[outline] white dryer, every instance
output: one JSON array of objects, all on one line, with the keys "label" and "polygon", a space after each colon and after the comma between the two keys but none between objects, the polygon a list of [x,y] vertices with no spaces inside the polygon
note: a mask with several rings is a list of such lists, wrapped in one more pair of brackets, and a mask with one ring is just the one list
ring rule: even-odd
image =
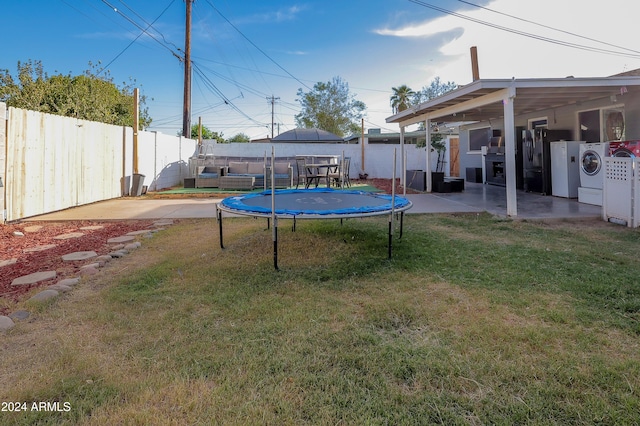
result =
[{"label": "white dryer", "polygon": [[604,142],[600,143],[581,143],[579,152],[580,160],[580,187],[578,190],[578,201],[584,203],[602,206],[602,191],[604,183],[604,172],[603,168],[604,162],[604,157],[608,155],[609,147],[609,142]]}]

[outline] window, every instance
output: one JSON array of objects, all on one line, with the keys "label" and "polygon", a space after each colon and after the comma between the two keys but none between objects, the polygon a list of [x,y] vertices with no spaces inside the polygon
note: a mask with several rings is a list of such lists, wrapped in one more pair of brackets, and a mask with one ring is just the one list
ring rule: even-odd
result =
[{"label": "window", "polygon": [[469,130],[469,151],[480,151],[482,146],[486,146],[490,143],[492,135],[492,131],[490,127],[474,129]]},{"label": "window", "polygon": [[600,110],[592,110],[590,111],[585,111],[578,113],[579,124],[580,130],[580,140],[587,142],[600,142]]},{"label": "window", "polygon": [[625,128],[624,109],[621,105],[617,107],[579,112],[578,115],[580,130],[580,140],[588,142],[600,142],[622,140],[625,138]]}]

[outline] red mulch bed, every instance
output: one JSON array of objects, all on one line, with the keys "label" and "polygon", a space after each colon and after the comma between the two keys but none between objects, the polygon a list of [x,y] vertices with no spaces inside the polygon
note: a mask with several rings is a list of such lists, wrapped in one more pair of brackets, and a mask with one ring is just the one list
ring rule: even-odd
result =
[{"label": "red mulch bed", "polygon": [[[123,236],[129,232],[153,228],[153,221],[131,221],[98,222],[90,221],[78,221],[57,223],[47,222],[22,222],[0,225],[0,260],[18,259],[16,263],[0,267],[0,297],[15,302],[21,300],[24,294],[36,287],[41,287],[51,285],[61,279],[76,276],[80,266],[91,262],[87,261],[66,262],[61,259],[63,255],[78,251],[94,251],[99,255],[107,254],[112,251],[112,245],[107,244],[107,240],[114,237]],[[36,272],[48,271],[57,270],[57,279],[30,285],[11,286],[12,281],[16,278]],[[80,237],[57,241],[54,237],[72,232],[80,232],[84,234]],[[55,243],[55,247],[46,250],[33,252],[27,252],[23,250]],[[102,229],[88,230],[83,230],[79,228],[101,224]],[[0,306],[0,315],[8,315],[8,308]],[[27,229],[34,226],[42,226],[34,232],[27,232]],[[14,232],[22,232],[23,236],[15,235]]]}]

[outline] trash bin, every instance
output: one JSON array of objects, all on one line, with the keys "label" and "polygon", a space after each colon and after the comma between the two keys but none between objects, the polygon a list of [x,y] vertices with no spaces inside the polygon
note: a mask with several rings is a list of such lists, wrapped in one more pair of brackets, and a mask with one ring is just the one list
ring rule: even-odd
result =
[{"label": "trash bin", "polygon": [[131,178],[130,176],[126,176],[121,178],[121,188],[122,196],[129,196],[131,187]]},{"label": "trash bin", "polygon": [[133,174],[132,177],[131,196],[141,196],[143,192],[143,186],[145,175],[139,174]]},{"label": "trash bin", "polygon": [[426,172],[422,170],[406,170],[406,187],[414,189],[420,191],[425,191],[426,187]]}]

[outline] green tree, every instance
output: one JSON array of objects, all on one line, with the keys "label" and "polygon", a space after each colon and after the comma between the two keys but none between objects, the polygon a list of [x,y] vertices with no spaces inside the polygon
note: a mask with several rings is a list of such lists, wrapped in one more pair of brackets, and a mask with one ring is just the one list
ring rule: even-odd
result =
[{"label": "green tree", "polygon": [[[202,126],[202,138],[205,139],[214,139],[214,132],[213,132],[205,126]],[[197,124],[191,126],[191,138],[197,140],[199,137],[199,127]],[[182,130],[177,131],[177,136],[181,136],[182,134]]]},{"label": "green tree", "polygon": [[417,93],[406,85],[403,85],[398,87],[392,87],[393,94],[390,99],[391,106],[394,114],[405,110],[412,105],[413,100]]},{"label": "green tree", "polygon": [[424,86],[420,91],[415,93],[414,98],[414,103],[417,104],[433,99],[453,90],[454,90],[459,86],[455,83],[450,81],[445,83],[441,81],[440,77],[435,77],[429,86]]},{"label": "green tree", "polygon": [[298,89],[297,96],[303,110],[295,116],[297,126],[303,128],[317,128],[334,133],[338,136],[342,137],[348,134],[358,134],[361,128],[359,120],[364,116],[363,112],[366,108],[365,104],[350,93],[348,84],[339,77],[334,77],[330,82],[317,82],[311,91],[305,93],[302,89]]},{"label": "green tree", "polygon": [[246,142],[250,142],[250,137],[247,135],[243,133],[239,133],[228,139],[228,142],[240,142],[244,143]]},{"label": "green tree", "polygon": [[[126,126],[133,126],[133,92],[135,81],[119,88],[107,72],[101,78],[99,68],[90,63],[90,69],[78,76],[58,74],[50,76],[45,72],[41,61],[30,60],[24,63],[18,62],[16,79],[6,70],[0,70],[0,101],[6,102],[8,106],[105,123]],[[140,96],[140,106],[139,121],[141,129],[147,128],[152,120],[145,105],[147,96]]]},{"label": "green tree", "polygon": [[[202,140],[216,140],[217,143],[224,143],[228,142],[223,138],[223,133],[219,133],[211,130],[206,127],[207,126],[202,126]],[[198,140],[199,136],[199,132],[198,125],[196,124],[191,126],[191,136],[190,134],[191,139]],[[182,130],[178,130],[176,133],[176,136],[182,136]]]}]

